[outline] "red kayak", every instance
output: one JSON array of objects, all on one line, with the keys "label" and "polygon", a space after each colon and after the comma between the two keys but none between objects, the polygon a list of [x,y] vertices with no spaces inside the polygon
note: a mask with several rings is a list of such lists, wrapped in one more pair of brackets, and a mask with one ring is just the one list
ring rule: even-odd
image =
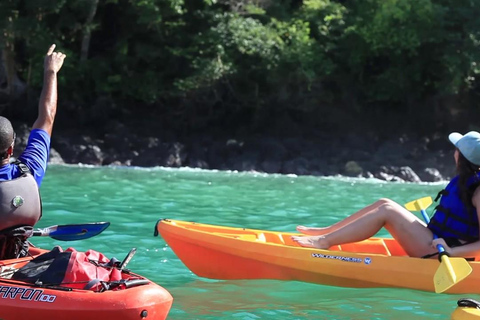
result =
[{"label": "red kayak", "polygon": [[30,248],[31,257],[27,257],[0,261],[0,319],[7,320],[44,319],[67,320],[132,320],[147,319],[157,320],[166,319],[172,304],[173,299],[169,292],[165,289],[146,278],[126,270],[119,270],[121,277],[114,289],[95,291],[64,286],[49,286],[38,283],[34,284],[12,279],[13,274],[37,256],[50,251],[37,248]]}]

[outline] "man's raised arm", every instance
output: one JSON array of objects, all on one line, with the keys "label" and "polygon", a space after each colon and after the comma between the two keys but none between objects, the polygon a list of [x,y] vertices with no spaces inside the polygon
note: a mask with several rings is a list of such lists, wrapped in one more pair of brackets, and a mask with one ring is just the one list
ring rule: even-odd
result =
[{"label": "man's raised arm", "polygon": [[57,108],[57,73],[61,68],[66,55],[60,52],[54,52],[55,44],[53,44],[48,51],[44,61],[44,75],[43,86],[39,102],[38,116],[31,129],[43,129],[51,136]]}]

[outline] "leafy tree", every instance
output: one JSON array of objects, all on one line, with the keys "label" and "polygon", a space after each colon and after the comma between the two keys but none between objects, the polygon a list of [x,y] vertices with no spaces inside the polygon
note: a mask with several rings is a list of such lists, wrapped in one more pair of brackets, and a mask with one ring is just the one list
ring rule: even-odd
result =
[{"label": "leafy tree", "polygon": [[0,67],[0,103],[4,112],[24,117],[29,106],[34,106],[41,86],[43,55],[52,42],[67,55],[60,83],[64,105],[59,115],[80,117],[80,124],[101,123],[111,118],[126,120],[146,112],[160,114],[165,124],[173,122],[186,130],[220,126],[234,129],[239,126],[261,127],[277,118],[307,119],[311,124],[341,123],[352,126],[363,118],[372,121],[401,116],[419,116],[431,124],[450,121],[450,114],[478,114],[478,95],[480,7],[475,1],[465,0],[276,0],[71,0],[47,1],[3,0],[0,4],[0,48],[3,58]]}]

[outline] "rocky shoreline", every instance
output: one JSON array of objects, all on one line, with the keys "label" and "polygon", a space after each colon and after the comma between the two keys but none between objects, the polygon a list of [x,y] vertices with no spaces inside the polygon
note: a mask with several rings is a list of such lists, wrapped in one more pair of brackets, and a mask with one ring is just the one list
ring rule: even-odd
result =
[{"label": "rocky shoreline", "polygon": [[[447,180],[454,175],[453,149],[445,135],[435,135],[431,137],[418,137],[403,135],[381,139],[370,133],[338,135],[312,130],[308,135],[292,137],[276,137],[269,135],[248,134],[232,137],[208,133],[177,137],[171,132],[157,136],[137,134],[132,128],[118,122],[114,122],[106,126],[103,132],[79,134],[79,130],[54,130],[49,163],[60,164],[88,164],[100,166],[181,167],[303,175],[326,176],[343,175],[341,176],[374,178],[387,181],[432,182]],[[29,128],[25,123],[15,126],[17,134],[15,154],[19,155],[28,140]]]}]

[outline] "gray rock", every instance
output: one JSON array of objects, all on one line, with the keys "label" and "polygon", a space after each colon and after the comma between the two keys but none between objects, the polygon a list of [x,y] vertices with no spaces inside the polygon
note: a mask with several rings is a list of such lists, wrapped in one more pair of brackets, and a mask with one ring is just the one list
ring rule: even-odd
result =
[{"label": "gray rock", "polygon": [[425,168],[419,172],[419,176],[422,181],[429,182],[438,182],[444,180],[444,179],[438,170],[434,168]]},{"label": "gray rock", "polygon": [[84,150],[78,155],[78,159],[77,157],[79,163],[97,165],[102,165],[103,163],[103,154],[100,148],[96,145],[89,145],[84,148]]},{"label": "gray rock", "polygon": [[345,164],[344,169],[344,173],[346,176],[355,177],[361,176],[363,172],[363,169],[357,162],[353,161],[349,161]]},{"label": "gray rock", "polygon": [[55,150],[56,149],[51,148],[49,154],[49,160],[48,162],[52,164],[65,164],[65,162],[61,155]]},{"label": "gray rock", "polygon": [[307,175],[309,172],[309,162],[304,158],[294,158],[296,159],[289,160],[285,162],[284,163],[282,169],[282,173],[288,174]]}]

